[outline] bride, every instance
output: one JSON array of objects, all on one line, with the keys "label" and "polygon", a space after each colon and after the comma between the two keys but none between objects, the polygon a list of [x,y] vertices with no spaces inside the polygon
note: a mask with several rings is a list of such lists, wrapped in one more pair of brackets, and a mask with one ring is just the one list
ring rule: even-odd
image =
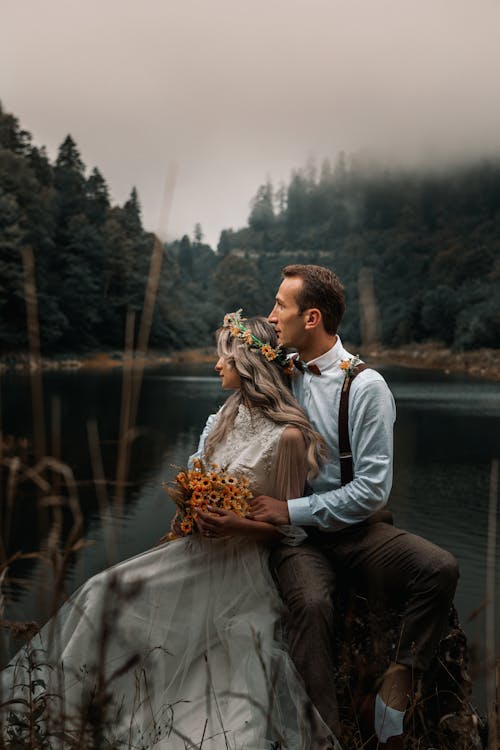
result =
[{"label": "bride", "polygon": [[[98,574],[85,583],[2,673],[2,737],[15,738],[20,722],[29,723],[43,748],[131,748],[229,750],[303,750],[340,747],[307,698],[277,631],[282,605],[268,570],[268,545],[279,539],[293,545],[302,542],[301,531],[240,518],[230,510],[199,514],[197,532],[169,541]],[[302,495],[306,479],[317,472],[324,450],[322,439],[312,429],[286,385],[287,360],[277,347],[274,328],[260,317],[246,321],[237,313],[227,314],[218,335],[218,361],[215,367],[225,388],[234,391],[219,412],[208,419],[195,456],[227,469],[229,474],[247,476],[253,493],[285,498]]]}]

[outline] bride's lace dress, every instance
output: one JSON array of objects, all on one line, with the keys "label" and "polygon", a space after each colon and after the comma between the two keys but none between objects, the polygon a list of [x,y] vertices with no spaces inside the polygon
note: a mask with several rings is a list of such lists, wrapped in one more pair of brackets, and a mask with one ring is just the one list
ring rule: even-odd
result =
[{"label": "bride's lace dress", "polygon": [[[89,707],[85,717],[105,718],[102,747],[173,749],[185,748],[255,750],[278,748],[308,750],[328,731],[306,699],[288,655],[275,635],[282,606],[268,570],[268,554],[265,546],[240,538],[214,540],[195,535],[156,547],[100,573],[84,584],[2,674],[3,700],[28,694],[18,686],[30,676],[26,669],[28,649],[41,648],[35,654],[46,666],[31,672],[35,693],[51,694],[49,718],[67,714],[66,732],[78,732],[82,725],[82,704]],[[291,428],[278,427],[255,410],[240,407],[233,429],[211,460],[234,474],[246,474],[253,492],[286,496],[287,484],[303,480],[303,446]],[[211,417],[200,442],[199,453],[214,421]]]}]

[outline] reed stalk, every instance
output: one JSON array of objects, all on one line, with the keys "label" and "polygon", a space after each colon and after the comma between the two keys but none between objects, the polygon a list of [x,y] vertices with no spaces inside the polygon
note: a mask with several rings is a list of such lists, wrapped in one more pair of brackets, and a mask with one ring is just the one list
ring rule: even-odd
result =
[{"label": "reed stalk", "polygon": [[496,599],[495,592],[496,544],[499,460],[494,458],[491,465],[490,480],[487,549],[486,576],[486,593],[485,632],[486,667],[487,707],[488,731],[488,750],[498,750],[498,665],[496,657],[495,610]]},{"label": "reed stalk", "polygon": [[[3,434],[2,417],[3,410],[2,401],[2,373],[0,368],[0,507],[3,507],[3,478],[4,456]],[[4,543],[3,542],[2,523],[0,513],[0,544]],[[6,559],[4,554],[2,551],[2,559]]]},{"label": "reed stalk", "polygon": [[27,245],[22,250],[22,257],[24,272],[24,287],[26,306],[28,341],[30,356],[30,374],[32,398],[34,437],[34,446],[35,456],[38,461],[46,454],[45,439],[45,426],[40,343],[37,295],[35,275],[34,253],[31,246]]},{"label": "reed stalk", "polygon": [[137,340],[137,347],[134,351],[135,313],[129,309],[127,313],[125,337],[125,357],[123,370],[122,397],[120,420],[119,443],[116,474],[117,491],[115,496],[117,514],[120,518],[123,509],[124,491],[127,478],[131,444],[135,434],[135,426],[139,404],[146,355],[148,348],[153,316],[161,274],[164,251],[163,245],[159,238],[166,235],[169,215],[173,199],[177,174],[177,168],[174,163],[166,176],[159,220],[158,232],[153,237],[153,246]]},{"label": "reed stalk", "polygon": [[164,252],[163,243],[158,238],[167,234],[167,225],[174,194],[177,175],[177,168],[174,163],[166,177],[160,215],[158,232],[154,235],[152,252],[149,271],[137,340],[137,348],[134,359],[134,375],[130,419],[130,424],[132,428],[135,424],[139,403],[145,360],[148,348],[153,316],[159,285]]},{"label": "reed stalk", "polygon": [[94,480],[94,484],[96,495],[98,500],[99,512],[104,528],[108,530],[105,535],[105,542],[108,566],[116,562],[117,556],[115,526],[111,511],[107,490],[107,483],[105,475],[98,429],[97,421],[93,419],[87,421],[87,430],[89,449]]},{"label": "reed stalk", "polygon": [[135,316],[135,312],[129,308],[126,316],[125,339],[125,346],[123,367],[119,435],[116,474],[116,482],[115,509],[117,517],[121,517],[123,508],[125,485],[127,478],[129,455],[129,439],[130,413],[132,397],[132,383],[133,361]]},{"label": "reed stalk", "polygon": [[[59,396],[54,396],[51,401],[51,454],[54,459],[58,461],[62,461],[61,444],[61,402]],[[53,488],[56,493],[59,491],[60,485],[60,476],[57,472],[53,477]]]}]

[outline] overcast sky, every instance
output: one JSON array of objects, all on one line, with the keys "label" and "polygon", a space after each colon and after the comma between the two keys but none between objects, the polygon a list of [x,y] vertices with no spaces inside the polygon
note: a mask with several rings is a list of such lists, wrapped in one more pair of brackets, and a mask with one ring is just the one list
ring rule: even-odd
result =
[{"label": "overcast sky", "polygon": [[248,216],[250,199],[269,176],[276,186],[312,155],[319,161],[342,150],[350,153],[368,149],[401,161],[420,162],[500,153],[500,0],[21,0],[0,0],[0,95],[4,108],[18,116],[38,145],[46,145],[52,159],[67,132],[75,138],[87,168],[98,166],[109,183],[113,201],[123,203],[134,184],[139,189],[145,227],[157,230],[165,178],[173,162],[178,167],[169,226],[170,237],[192,232],[195,222],[200,221],[208,241],[216,245],[221,228],[243,226]]}]

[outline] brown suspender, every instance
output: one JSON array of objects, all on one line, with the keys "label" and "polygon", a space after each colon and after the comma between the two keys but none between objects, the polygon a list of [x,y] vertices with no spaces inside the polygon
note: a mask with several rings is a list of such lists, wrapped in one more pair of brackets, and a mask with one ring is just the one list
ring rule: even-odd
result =
[{"label": "brown suspender", "polygon": [[352,382],[357,375],[365,369],[369,368],[369,365],[362,363],[357,366],[351,375],[346,375],[341,393],[339,411],[338,429],[339,441],[339,448],[341,475],[341,484],[342,486],[353,480],[353,463],[349,435],[348,423],[349,401],[349,393]]}]

